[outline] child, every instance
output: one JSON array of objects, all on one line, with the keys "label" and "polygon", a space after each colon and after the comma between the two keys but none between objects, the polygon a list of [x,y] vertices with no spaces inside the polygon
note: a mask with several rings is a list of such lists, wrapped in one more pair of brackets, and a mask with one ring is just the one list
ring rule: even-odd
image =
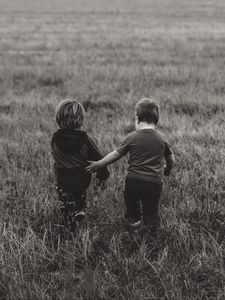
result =
[{"label": "child", "polygon": [[[159,120],[159,107],[155,102],[146,98],[139,101],[135,107],[135,123],[136,131],[128,135],[118,148],[99,161],[91,163],[86,169],[88,172],[97,170],[107,165],[116,161],[129,152],[129,166],[125,184],[125,190],[124,195],[126,207],[126,217],[131,227],[136,228],[141,224],[141,218],[143,213],[143,221],[145,225],[150,225],[154,231],[156,230],[159,225],[160,221],[158,214],[158,208],[162,185],[163,173],[168,177],[174,162],[174,155],[169,145],[165,140],[163,136],[155,130]],[[141,214],[140,200],[142,205],[142,212]]]},{"label": "child", "polygon": [[[54,134],[51,143],[53,155],[55,162],[55,171],[57,183],[57,188],[59,199],[61,202],[61,211],[64,218],[65,224],[71,231],[73,231],[77,221],[81,220],[84,216],[83,210],[85,206],[86,195],[86,191],[90,184],[91,178],[91,174],[84,169],[88,165],[87,160],[98,160],[102,158],[102,156],[94,143],[85,131],[81,131],[85,115],[85,111],[81,103],[75,100],[63,100],[56,108],[56,121],[59,127],[59,128]],[[97,177],[103,188],[106,179],[109,177],[109,172],[105,166],[97,171]]]}]

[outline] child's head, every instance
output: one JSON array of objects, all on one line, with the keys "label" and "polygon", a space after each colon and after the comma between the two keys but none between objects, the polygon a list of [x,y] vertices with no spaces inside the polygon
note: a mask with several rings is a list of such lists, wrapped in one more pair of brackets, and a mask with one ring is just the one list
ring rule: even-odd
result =
[{"label": "child's head", "polygon": [[80,128],[83,124],[84,119],[85,115],[85,111],[81,103],[75,100],[74,100],[67,99],[62,101],[57,105],[56,110],[56,121],[59,127],[65,129],[73,129]]},{"label": "child's head", "polygon": [[137,119],[138,123],[143,122],[150,124],[152,124],[157,125],[159,120],[159,108],[158,104],[154,101],[150,99],[146,98],[145,98],[141,100],[135,105],[135,112]]}]

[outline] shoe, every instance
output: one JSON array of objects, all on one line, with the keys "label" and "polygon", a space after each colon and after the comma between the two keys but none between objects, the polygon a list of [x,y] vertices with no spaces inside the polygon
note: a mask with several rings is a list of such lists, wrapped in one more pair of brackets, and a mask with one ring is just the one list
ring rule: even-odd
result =
[{"label": "shoe", "polygon": [[129,223],[130,227],[134,229],[138,228],[141,224],[141,220],[138,220],[138,221],[131,223]]},{"label": "shoe", "polygon": [[75,221],[79,221],[78,222],[82,220],[85,216],[85,215],[84,211],[80,211],[76,213],[75,212],[74,217]]}]

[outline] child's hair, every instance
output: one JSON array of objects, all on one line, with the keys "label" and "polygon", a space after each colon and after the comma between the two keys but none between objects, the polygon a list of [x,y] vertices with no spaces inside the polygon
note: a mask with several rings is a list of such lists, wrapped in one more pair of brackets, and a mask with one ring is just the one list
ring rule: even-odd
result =
[{"label": "child's hair", "polygon": [[158,124],[159,118],[159,105],[154,101],[148,98],[145,98],[141,100],[135,105],[136,116],[138,117],[138,121],[141,122],[153,123],[156,125]]},{"label": "child's hair", "polygon": [[78,128],[82,126],[85,115],[85,111],[84,108],[81,103],[75,100],[67,99],[65,99],[58,104],[56,108],[56,121],[59,127],[65,129],[71,129]]}]

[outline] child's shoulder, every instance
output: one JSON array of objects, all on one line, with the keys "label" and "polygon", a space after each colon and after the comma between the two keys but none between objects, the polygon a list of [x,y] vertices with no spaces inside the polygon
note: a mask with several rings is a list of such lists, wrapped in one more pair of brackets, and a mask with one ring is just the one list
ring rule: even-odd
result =
[{"label": "child's shoulder", "polygon": [[166,140],[167,140],[167,135],[166,137],[165,133],[158,129],[157,128],[156,133],[161,139]]},{"label": "child's shoulder", "polygon": [[167,135],[160,130],[157,130],[158,137],[168,146],[170,147],[170,143],[169,140],[168,135]]},{"label": "child's shoulder", "polygon": [[89,148],[89,146],[91,147],[98,148],[99,146],[99,142],[98,138],[95,138],[97,137],[92,135],[92,134],[87,133],[86,135],[87,137],[87,144]]},{"label": "child's shoulder", "polygon": [[127,135],[127,137],[131,137],[136,136],[138,132],[136,131],[138,130],[136,130],[129,132]]},{"label": "child's shoulder", "polygon": [[133,131],[129,133],[128,133],[125,138],[125,140],[131,140],[137,136],[137,131]]},{"label": "child's shoulder", "polygon": [[87,139],[93,141],[91,142],[97,143],[98,141],[98,139],[94,136],[91,134],[86,132]]}]

